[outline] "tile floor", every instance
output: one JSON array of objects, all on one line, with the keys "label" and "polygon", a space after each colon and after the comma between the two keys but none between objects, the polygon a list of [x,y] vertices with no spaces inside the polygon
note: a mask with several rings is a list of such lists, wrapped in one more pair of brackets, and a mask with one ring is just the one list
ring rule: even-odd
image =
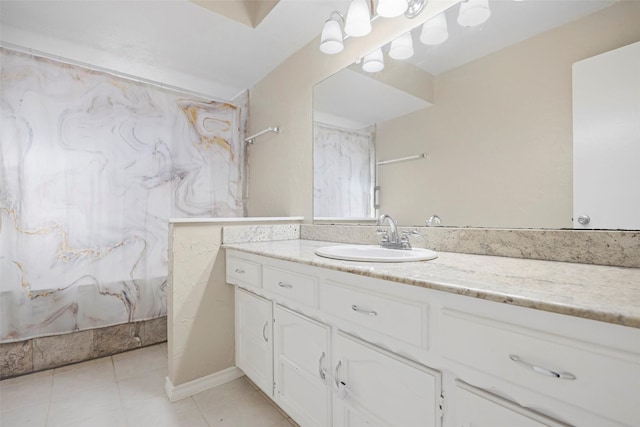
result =
[{"label": "tile floor", "polygon": [[164,391],[164,383],[167,372],[167,349],[165,343],[112,356],[0,381],[0,427],[56,427],[60,426],[77,427],[201,427],[225,426],[234,427],[289,427],[297,425],[278,409],[248,381],[243,378],[173,403],[169,402]]}]

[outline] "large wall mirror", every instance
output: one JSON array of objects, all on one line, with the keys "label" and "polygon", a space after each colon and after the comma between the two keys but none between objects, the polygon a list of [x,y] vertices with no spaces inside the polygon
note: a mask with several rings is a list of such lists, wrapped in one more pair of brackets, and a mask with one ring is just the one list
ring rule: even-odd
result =
[{"label": "large wall mirror", "polygon": [[[640,24],[640,1],[544,0],[489,0],[490,17],[477,26],[459,25],[460,3],[420,26],[317,85],[314,90],[314,215],[316,220],[363,221],[388,212],[402,225],[421,226],[433,215],[439,216],[441,226],[468,227],[640,229]],[[580,204],[586,197],[591,205]],[[599,212],[604,205],[610,213]],[[615,220],[600,220],[612,215]]]}]

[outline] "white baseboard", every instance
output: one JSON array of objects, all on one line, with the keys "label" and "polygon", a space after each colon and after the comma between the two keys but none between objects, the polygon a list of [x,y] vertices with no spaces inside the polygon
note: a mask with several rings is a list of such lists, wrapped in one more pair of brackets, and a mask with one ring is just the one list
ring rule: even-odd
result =
[{"label": "white baseboard", "polygon": [[175,387],[167,376],[165,380],[165,392],[171,402],[174,402],[207,390],[234,380],[245,375],[238,367],[232,367],[188,382]]}]

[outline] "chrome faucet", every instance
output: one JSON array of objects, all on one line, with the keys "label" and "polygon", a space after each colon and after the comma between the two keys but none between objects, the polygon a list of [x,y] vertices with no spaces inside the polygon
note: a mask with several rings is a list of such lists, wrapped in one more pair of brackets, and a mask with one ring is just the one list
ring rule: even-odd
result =
[{"label": "chrome faucet", "polygon": [[380,246],[385,248],[410,250],[411,248],[407,233],[399,233],[396,221],[390,216],[386,214],[382,214],[377,221],[377,226],[383,226],[386,220],[389,224],[389,233],[382,229],[378,229],[377,232],[381,237]]}]

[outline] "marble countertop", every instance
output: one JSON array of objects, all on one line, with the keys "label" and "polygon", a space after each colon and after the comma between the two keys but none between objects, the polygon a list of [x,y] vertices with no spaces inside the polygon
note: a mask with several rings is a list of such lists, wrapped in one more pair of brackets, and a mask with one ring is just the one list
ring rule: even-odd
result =
[{"label": "marble countertop", "polygon": [[443,252],[439,252],[437,259],[421,262],[395,263],[375,263],[332,260],[315,255],[315,248],[337,244],[333,242],[302,240],[286,240],[250,243],[224,244],[224,248],[325,268],[494,301],[632,327],[640,328],[640,268],[625,268],[561,262]]},{"label": "marble countertop", "polygon": [[237,223],[245,224],[250,223],[256,223],[260,224],[267,223],[277,223],[282,222],[286,223],[291,222],[302,222],[305,218],[301,216],[296,216],[294,217],[222,217],[212,218],[198,217],[176,218],[169,218],[169,223],[176,224],[180,224],[185,223],[189,224],[196,223],[218,223],[222,224]]}]

